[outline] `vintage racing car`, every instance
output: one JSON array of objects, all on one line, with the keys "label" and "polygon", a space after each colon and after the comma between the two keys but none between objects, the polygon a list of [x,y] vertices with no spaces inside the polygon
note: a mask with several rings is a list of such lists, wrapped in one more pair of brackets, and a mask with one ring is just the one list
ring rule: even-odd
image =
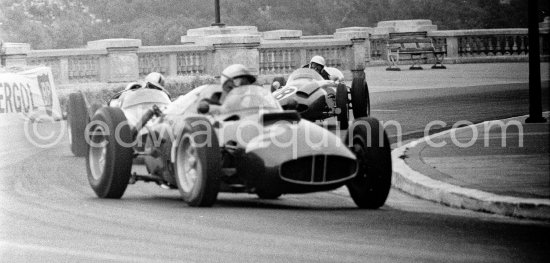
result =
[{"label": "vintage racing car", "polygon": [[337,68],[327,67],[324,69],[331,75],[331,80],[325,80],[315,70],[307,68],[299,68],[292,73],[286,82],[283,77],[276,77],[272,84],[273,95],[280,103],[284,109],[294,109],[298,111],[303,118],[313,121],[325,119],[331,117],[336,117],[339,124],[340,129],[348,129],[349,109],[352,109],[354,118],[357,118],[370,116],[370,103],[368,87],[365,79],[357,77],[353,79],[351,88],[344,85],[344,75]]},{"label": "vintage racing car", "polygon": [[[175,100],[163,110],[154,105],[134,124],[127,125],[127,113],[120,107],[103,107],[94,114],[89,132],[91,141],[86,157],[88,180],[96,195],[101,198],[121,198],[128,185],[137,181],[154,182],[165,188],[178,189],[183,200],[190,206],[212,206],[215,202],[219,192],[240,192],[256,194],[261,198],[273,199],[288,193],[304,193],[332,190],[346,185],[354,202],[361,208],[378,208],[384,204],[390,188],[392,171],[389,142],[385,132],[377,120],[367,117],[356,119],[346,134],[346,140],[328,130],[300,117],[296,111],[284,111],[268,90],[260,86],[252,85],[241,86],[230,91],[221,105],[210,105],[206,100],[222,91],[221,85],[204,85]],[[144,171],[136,173],[138,165]]]},{"label": "vintage racing car", "polygon": [[[108,106],[121,108],[125,114],[130,124],[134,125],[143,112],[151,108],[152,104],[161,107],[166,106],[171,102],[169,93],[161,87],[150,85],[145,85],[136,82],[132,82],[127,85],[124,90],[117,93],[106,102]],[[90,120],[93,115],[102,105],[94,103],[90,104],[82,92],[78,92],[69,94],[67,116],[69,141],[72,153],[76,156],[85,156],[87,151],[87,143],[85,137],[85,129]]]}]

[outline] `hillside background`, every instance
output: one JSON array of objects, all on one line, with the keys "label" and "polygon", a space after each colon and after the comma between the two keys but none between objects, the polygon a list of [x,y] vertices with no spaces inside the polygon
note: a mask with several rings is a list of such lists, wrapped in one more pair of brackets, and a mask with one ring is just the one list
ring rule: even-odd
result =
[{"label": "hillside background", "polygon": [[[181,36],[186,34],[187,29],[208,26],[214,22],[214,0],[208,0],[4,0],[0,0],[0,40],[7,42],[21,42],[30,43],[33,49],[71,48],[84,46],[88,41],[107,38],[137,38],[142,40],[144,45],[157,45],[178,44]],[[377,22],[385,20],[410,19],[430,19],[440,30],[451,29],[492,28],[510,28],[527,27],[527,0],[321,0],[220,0],[222,22],[228,25],[256,25],[260,31],[280,29],[295,29],[302,30],[304,35],[331,34],[338,28],[354,26],[376,26]],[[539,0],[540,18],[549,15],[549,1]]]}]

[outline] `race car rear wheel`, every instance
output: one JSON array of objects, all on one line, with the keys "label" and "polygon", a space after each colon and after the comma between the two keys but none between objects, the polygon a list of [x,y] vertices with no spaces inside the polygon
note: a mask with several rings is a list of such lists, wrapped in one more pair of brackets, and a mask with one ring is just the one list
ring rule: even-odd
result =
[{"label": "race car rear wheel", "polygon": [[353,130],[349,133],[348,142],[351,140],[351,149],[356,155],[358,162],[358,171],[356,177],[346,184],[352,198],[358,207],[362,208],[375,209],[381,207],[386,201],[391,185],[392,168],[391,159],[391,151],[388,137],[377,119],[369,117],[364,117],[355,120],[350,129]]},{"label": "race car rear wheel", "polygon": [[90,108],[90,113],[92,117],[98,109],[99,110],[103,105],[97,103],[93,103]]},{"label": "race car rear wheel", "polygon": [[366,80],[363,78],[354,78],[352,82],[351,91],[351,99],[353,114],[355,119],[363,117],[367,117],[371,115],[370,108],[370,99],[368,86]]},{"label": "race car rear wheel", "polygon": [[96,112],[92,119],[90,130],[90,142],[87,153],[87,172],[90,185],[98,197],[103,198],[121,198],[126,189],[129,181],[133,159],[132,138],[131,130],[128,124],[125,116],[121,109],[110,107],[103,107]]},{"label": "race car rear wheel", "polygon": [[88,113],[86,104],[83,93],[70,93],[68,101],[68,114],[67,118],[68,122],[68,132],[71,152],[76,156],[81,157],[86,156],[87,147],[85,138],[84,137],[85,128],[87,124],[90,119]]},{"label": "race car rear wheel", "polygon": [[204,118],[193,118],[186,120],[186,128],[183,130],[181,138],[176,151],[175,170],[175,177],[178,188],[182,198],[189,206],[212,206],[216,201],[220,185],[220,178],[222,158],[218,141],[214,129],[208,120]]},{"label": "race car rear wheel", "polygon": [[349,124],[348,123],[349,118],[348,99],[348,94],[347,87],[343,84],[338,84],[336,91],[336,107],[337,107],[339,111],[336,116],[337,116],[337,120],[339,124],[340,129],[347,129]]},{"label": "race car rear wheel", "polygon": [[284,77],[282,76],[278,76],[273,79],[271,86],[271,92],[275,92],[273,91],[277,90],[274,85],[276,81],[277,82],[279,83],[279,88],[281,88],[285,86],[286,85],[286,81]]}]

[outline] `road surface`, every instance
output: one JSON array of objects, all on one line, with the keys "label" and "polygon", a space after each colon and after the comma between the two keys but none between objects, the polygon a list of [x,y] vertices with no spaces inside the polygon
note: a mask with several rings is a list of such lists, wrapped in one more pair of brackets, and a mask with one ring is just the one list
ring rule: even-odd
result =
[{"label": "road surface", "polygon": [[[71,156],[66,137],[61,143],[46,149],[38,149],[18,138],[8,138],[4,129],[2,136],[14,149],[2,147],[0,153],[5,161],[0,162],[0,262],[273,262],[546,262],[550,255],[550,223],[535,222],[449,208],[414,198],[393,189],[385,206],[377,210],[358,210],[343,188],[333,192],[302,195],[285,195],[278,200],[266,201],[247,194],[222,194],[213,208],[190,208],[182,202],[177,191],[162,189],[153,184],[138,183],[129,187],[121,201],[97,199],[87,182],[84,159]],[[511,85],[448,89],[381,92],[371,94],[373,115],[384,121],[397,120],[402,127],[405,140],[420,137],[424,126],[432,120],[441,120],[451,125],[459,120],[479,121],[527,114],[526,83]],[[393,142],[397,142],[396,130],[390,127],[389,132]],[[44,130],[56,128],[45,124]]]}]

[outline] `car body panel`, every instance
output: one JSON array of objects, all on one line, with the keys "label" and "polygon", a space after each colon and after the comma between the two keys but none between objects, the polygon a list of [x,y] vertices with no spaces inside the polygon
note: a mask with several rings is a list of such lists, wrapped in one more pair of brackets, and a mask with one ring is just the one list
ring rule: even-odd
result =
[{"label": "car body panel", "polygon": [[[294,109],[298,111],[303,118],[313,121],[325,119],[329,117],[335,116],[336,103],[334,99],[336,95],[336,87],[341,82],[332,80],[325,80],[314,70],[307,68],[301,68],[294,71],[289,77],[285,86],[273,92],[273,96],[278,100],[284,109]],[[334,73],[343,79],[343,74],[336,69],[333,68]]]},{"label": "car body panel", "polygon": [[154,105],[163,108],[172,102],[166,92],[158,89],[142,88],[135,88],[123,92],[117,97],[111,99],[108,105],[112,107],[119,107],[124,113],[131,127],[134,127],[143,114]]},{"label": "car body panel", "polygon": [[[284,193],[299,193],[334,189],[354,177],[357,171],[357,160],[352,151],[345,146],[339,136],[305,119],[290,118],[291,114],[286,113],[267,90],[260,86],[251,85],[237,88],[228,93],[221,106],[213,105],[209,114],[200,114],[196,110],[200,101],[222,90],[219,85],[206,85],[197,88],[186,95],[181,96],[169,105],[162,116],[155,118],[149,122],[142,134],[150,134],[144,137],[152,142],[144,144],[154,146],[149,150],[158,152],[154,157],[150,156],[145,160],[148,170],[171,184],[175,181],[167,163],[177,163],[176,154],[179,141],[187,129],[185,125],[201,125],[201,121],[207,121],[213,127],[220,146],[224,153],[223,169],[234,171],[233,178],[238,177],[246,186],[246,191],[274,190]],[[276,121],[263,122],[263,116],[268,115]],[[297,165],[310,167],[302,170],[289,168]],[[281,167],[286,164],[285,174],[281,174]],[[337,159],[341,164],[345,163],[346,167],[338,166]],[[198,118],[198,123],[190,122],[194,118]],[[327,168],[327,165],[331,167],[341,167],[337,169]],[[231,176],[223,175],[226,179]],[[155,144],[154,137],[158,137]]]}]

